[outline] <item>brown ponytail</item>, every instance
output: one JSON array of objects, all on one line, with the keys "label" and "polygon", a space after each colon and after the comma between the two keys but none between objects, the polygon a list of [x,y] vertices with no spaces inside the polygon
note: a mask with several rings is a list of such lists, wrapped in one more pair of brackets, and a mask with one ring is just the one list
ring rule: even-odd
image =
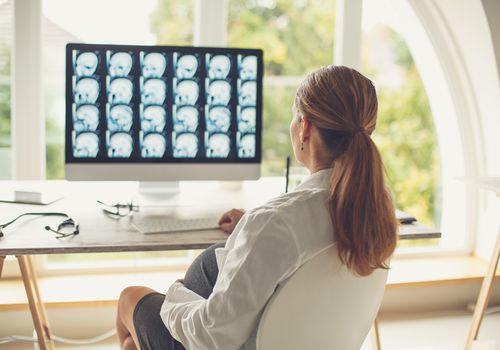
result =
[{"label": "brown ponytail", "polygon": [[386,262],[395,249],[397,238],[397,224],[392,199],[384,184],[384,170],[382,160],[378,150],[370,136],[375,128],[377,115],[377,99],[375,89],[371,81],[353,69],[340,66],[328,66],[311,73],[298,89],[295,106],[300,114],[305,116],[318,129],[320,136],[328,151],[331,164],[333,168],[330,188],[329,205],[339,257],[343,263],[354,272],[362,276],[369,275],[375,268],[387,268]]}]

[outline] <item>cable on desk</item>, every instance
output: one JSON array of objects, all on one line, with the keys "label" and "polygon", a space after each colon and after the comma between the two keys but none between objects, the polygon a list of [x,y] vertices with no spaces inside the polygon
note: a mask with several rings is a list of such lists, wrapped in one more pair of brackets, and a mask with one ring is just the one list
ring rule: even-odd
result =
[{"label": "cable on desk", "polygon": [[[51,338],[56,341],[65,344],[79,345],[83,345],[97,343],[113,336],[116,334],[116,330],[113,329],[103,334],[92,338],[84,339],[71,339],[60,337],[55,335],[51,335]],[[34,337],[31,337],[14,335],[2,338],[0,338],[0,345],[13,342],[30,342],[35,343],[39,341],[36,337],[36,331],[34,331]]]}]

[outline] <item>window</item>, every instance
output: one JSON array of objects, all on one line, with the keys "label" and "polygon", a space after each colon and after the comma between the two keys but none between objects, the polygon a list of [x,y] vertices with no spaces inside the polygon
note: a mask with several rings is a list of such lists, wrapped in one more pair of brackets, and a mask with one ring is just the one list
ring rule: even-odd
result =
[{"label": "window", "polygon": [[[383,6],[371,1],[364,1],[362,23],[362,58],[361,71],[375,82],[379,100],[378,122],[374,138],[381,152],[397,207],[410,213],[423,223],[435,226],[440,226],[440,164],[438,144],[429,101],[417,68],[404,39],[400,33],[396,15],[390,6]],[[428,241],[424,244],[436,244],[436,240]]]},{"label": "window", "polygon": [[263,101],[263,153],[262,176],[282,176],[286,157],[293,154],[289,139],[289,126],[291,119],[291,108],[297,88],[305,75],[319,66],[331,64],[333,60],[333,45],[335,9],[335,1],[305,0],[228,0],[228,46],[263,48],[264,54],[264,62],[265,68]]},{"label": "window", "polygon": [[11,58],[12,36],[12,28],[13,24],[12,17],[12,0],[0,0],[0,179],[11,179],[11,89]]}]

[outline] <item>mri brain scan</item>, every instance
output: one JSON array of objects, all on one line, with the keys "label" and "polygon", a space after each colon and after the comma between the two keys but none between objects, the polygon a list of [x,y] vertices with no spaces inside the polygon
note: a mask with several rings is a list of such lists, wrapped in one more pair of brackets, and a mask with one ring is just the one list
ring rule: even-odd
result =
[{"label": "mri brain scan", "polygon": [[73,154],[75,158],[96,158],[99,148],[99,140],[97,135],[93,133],[89,132],[85,132],[80,134],[75,138],[73,148]]},{"label": "mri brain scan", "polygon": [[257,87],[256,82],[252,81],[247,81],[242,84],[239,96],[239,102],[240,106],[254,106],[256,105],[256,101]]},{"label": "mri brain scan", "polygon": [[256,109],[254,108],[244,108],[240,113],[238,121],[238,130],[243,133],[254,133],[256,129]]},{"label": "mri brain scan", "polygon": [[80,77],[86,76],[84,77],[92,76],[95,72],[97,68],[98,62],[98,58],[96,54],[90,52],[82,53],[77,57],[75,67],[76,75]]},{"label": "mri brain scan", "polygon": [[128,79],[124,78],[118,78],[113,80],[112,80],[109,88],[108,95],[108,101],[113,104],[129,104],[132,98],[133,94],[133,86],[132,82]]},{"label": "mri brain scan", "polygon": [[70,44],[66,52],[67,71],[66,84],[71,90],[67,93],[68,133],[68,159],[82,158],[79,163],[93,157],[95,162],[112,163],[125,163],[178,162],[184,158],[189,162],[202,163],[221,163],[225,157],[230,162],[248,162],[260,149],[261,115],[262,58],[260,50],[244,49],[229,49],[198,47]]},{"label": "mri brain scan", "polygon": [[210,83],[208,90],[207,102],[210,106],[219,105],[227,106],[230,100],[231,94],[231,85],[227,82],[223,80],[217,80]]},{"label": "mri brain scan", "polygon": [[119,52],[112,55],[108,64],[108,69],[110,77],[123,77],[127,76],[130,72],[132,67],[132,61],[133,63],[132,57],[129,53]]},{"label": "mri brain scan", "polygon": [[73,117],[73,122],[74,130],[78,132],[89,131],[96,131],[99,123],[99,111],[97,107],[93,105],[82,105],[76,109],[76,111]]},{"label": "mri brain scan", "polygon": [[89,78],[83,78],[78,81],[74,89],[74,99],[77,104],[94,104],[98,98],[99,92],[99,85],[97,80]]},{"label": "mri brain scan", "polygon": [[133,111],[129,106],[125,105],[119,105],[112,107],[107,118],[107,124],[108,130],[113,132],[120,131],[124,131],[128,132],[131,130],[133,122]]},{"label": "mri brain scan", "polygon": [[188,133],[184,133],[177,136],[175,141],[175,145],[173,155],[177,158],[194,158],[198,151],[198,139],[195,134]]},{"label": "mri brain scan", "polygon": [[210,158],[224,158],[228,156],[230,149],[230,137],[225,134],[212,134],[208,139],[206,147],[206,156]]},{"label": "mri brain scan", "polygon": [[141,116],[141,130],[147,133],[154,132],[161,132],[165,128],[166,122],[166,113],[165,109],[159,106],[151,106],[146,108]]},{"label": "mri brain scan", "polygon": [[148,79],[144,84],[142,91],[142,102],[147,105],[153,105],[151,104],[159,105],[164,103],[166,96],[166,85],[164,81],[160,79]]},{"label": "mri brain scan", "polygon": [[189,132],[193,132],[197,130],[198,124],[199,114],[196,108],[188,106],[184,106],[186,107],[179,108],[176,112],[174,116],[174,131],[178,133]]},{"label": "mri brain scan", "polygon": [[141,151],[141,156],[144,158],[160,158],[164,155],[166,148],[166,143],[165,138],[160,134],[156,133],[152,133],[145,136],[142,142]]},{"label": "mri brain scan", "polygon": [[177,84],[175,102],[177,106],[190,105],[195,105],[198,99],[199,93],[199,88],[198,84],[194,81],[190,80],[184,80]]},{"label": "mri brain scan", "polygon": [[248,134],[241,137],[238,144],[238,156],[241,158],[250,158],[255,157],[255,135],[253,134]]},{"label": "mri brain scan", "polygon": [[231,63],[229,57],[225,55],[216,55],[211,58],[209,62],[208,69],[208,77],[211,79],[226,79],[229,73],[231,67]]},{"label": "mri brain scan", "polygon": [[108,157],[113,158],[127,158],[131,155],[133,148],[133,141],[131,136],[127,133],[123,133],[119,132],[121,133],[116,133],[111,136],[109,140],[108,149]]},{"label": "mri brain scan", "polygon": [[214,107],[209,110],[206,126],[207,130],[211,133],[218,132],[226,132],[229,130],[231,119],[231,114],[228,108],[222,107]]},{"label": "mri brain scan", "polygon": [[196,57],[192,55],[185,55],[180,57],[177,61],[176,68],[176,77],[180,79],[189,79],[193,78],[196,73],[198,66],[198,61]]},{"label": "mri brain scan", "polygon": [[239,76],[240,74],[240,79],[245,80],[256,80],[257,78],[257,57],[255,56],[245,56],[241,61],[240,65],[240,69]]},{"label": "mri brain scan", "polygon": [[166,68],[166,64],[167,64],[165,56],[159,53],[150,53],[145,55],[143,60],[142,67],[142,75],[146,78],[157,78],[161,77],[164,73]]}]

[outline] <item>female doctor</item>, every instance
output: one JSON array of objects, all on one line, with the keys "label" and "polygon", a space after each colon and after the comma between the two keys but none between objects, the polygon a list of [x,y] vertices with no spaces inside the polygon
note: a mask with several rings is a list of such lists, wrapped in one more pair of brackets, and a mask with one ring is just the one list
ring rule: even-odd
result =
[{"label": "female doctor", "polygon": [[185,278],[174,283],[164,295],[146,287],[128,287],[121,294],[118,305],[117,332],[122,349],[191,350],[219,350],[255,349],[256,330],[263,309],[277,287],[313,256],[330,245],[336,244],[339,258],[354,275],[366,276],[380,268],[384,269],[396,246],[397,228],[393,203],[384,183],[384,170],[380,154],[370,136],[375,129],[377,116],[377,100],[375,88],[371,81],[353,69],[341,66],[327,66],[319,69],[307,76],[299,88],[292,109],[293,118],[289,127],[295,158],[309,170],[310,176],[290,193],[286,193],[247,213],[234,209],[224,214],[219,221],[220,228],[230,235],[226,243],[212,246],[199,255],[187,271]]}]

